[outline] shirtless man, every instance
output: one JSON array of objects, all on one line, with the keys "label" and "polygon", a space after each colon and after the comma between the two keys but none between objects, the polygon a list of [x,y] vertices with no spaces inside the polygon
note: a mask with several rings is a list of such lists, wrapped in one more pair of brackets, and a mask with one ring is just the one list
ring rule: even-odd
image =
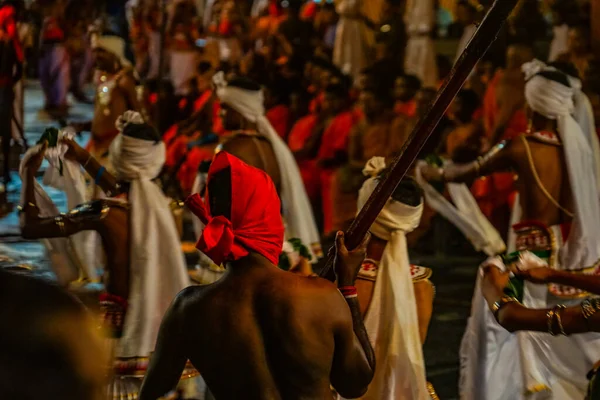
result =
[{"label": "shirtless man", "polygon": [[115,122],[126,110],[143,111],[136,89],[136,84],[129,61],[125,57],[125,42],[117,36],[100,36],[92,33],[92,48],[98,81],[94,104],[96,105],[92,122],[74,124],[74,128],[79,131],[91,131],[91,139],[87,146],[88,151],[104,165],[107,163],[108,149],[113,140],[119,133],[115,127]]},{"label": "shirtless man", "polygon": [[[115,168],[115,176],[110,173],[89,153],[71,140],[64,139],[60,142],[68,147],[64,162],[74,162],[83,167],[108,196],[117,198],[98,200],[86,203],[65,214],[48,215],[39,192],[41,188],[34,183],[36,174],[44,158],[48,145],[47,141],[26,153],[22,165],[24,185],[23,194],[22,237],[29,239],[66,238],[82,231],[96,231],[100,236],[107,258],[106,292],[101,295],[100,300],[105,326],[111,337],[118,339],[116,357],[121,383],[132,376],[143,374],[145,363],[154,346],[161,318],[169,304],[179,291],[190,284],[174,220],[167,199],[152,181],[162,169],[165,151],[158,132],[142,122],[139,113],[127,113],[120,120],[121,132],[110,147],[110,162]],[[119,385],[129,390],[142,382],[137,378],[131,378],[131,384]],[[133,393],[121,393],[128,396]]]},{"label": "shirtless man", "polygon": [[[209,171],[207,203],[196,194],[186,201],[189,208],[208,224],[197,246],[216,263],[227,261],[227,273],[215,284],[190,288],[180,293],[163,320],[158,342],[140,393],[140,400],[153,400],[175,388],[185,362],[189,359],[203,376],[216,399],[323,399],[331,396],[330,383],[344,397],[355,398],[364,394],[373,376],[375,364],[372,348],[362,322],[354,282],[365,254],[368,236],[356,251],[350,252],[345,248],[343,233],[337,236],[335,269],[338,276],[338,287],[345,297],[345,301],[334,285],[320,278],[308,278],[278,269],[275,264],[281,250],[284,229],[280,215],[280,203],[273,184],[265,173],[244,163],[227,153],[221,152],[215,158]],[[221,239],[233,234],[233,241],[228,245]],[[218,227],[225,223],[225,230]]]},{"label": "shirtless man", "polygon": [[[512,243],[517,252],[508,254],[507,259],[519,258],[522,251],[528,250],[545,259],[552,268],[575,269],[585,265],[593,265],[599,257],[598,243],[600,236],[596,231],[596,218],[600,218],[595,177],[592,173],[594,161],[584,134],[571,116],[573,91],[565,74],[534,61],[523,66],[527,81],[525,91],[532,130],[509,141],[501,142],[486,155],[471,163],[451,166],[436,170],[428,167],[426,174],[428,180],[444,180],[448,182],[467,182],[482,174],[508,170],[518,174],[516,186],[519,192],[519,200],[513,213],[513,220],[521,222],[513,226],[515,237]],[[478,328],[492,333],[495,327],[481,315],[475,306],[463,342],[467,354],[460,355],[468,367],[464,368],[462,380],[466,384],[460,391],[471,394],[466,398],[483,399],[496,396],[500,390],[509,398],[519,398],[522,393],[541,387],[556,394],[554,398],[579,398],[583,397],[559,397],[571,388],[580,395],[585,389],[579,383],[561,375],[554,367],[568,365],[579,371],[585,370],[589,352],[598,353],[591,356],[600,358],[598,347],[570,341],[572,352],[582,351],[580,355],[568,357],[581,361],[576,365],[557,355],[551,362],[545,361],[549,355],[542,348],[553,348],[557,343],[534,344],[535,338],[522,334],[517,342],[504,335],[489,335],[481,338],[477,333]],[[574,298],[582,293],[567,287],[556,285],[548,287],[533,287],[521,282],[520,288],[515,289],[514,296],[528,307],[543,308],[555,305],[557,301]],[[510,377],[516,383],[510,388],[502,387],[503,383],[496,383],[486,378],[495,374],[496,368],[513,371]],[[501,356],[513,351],[520,355],[522,361],[515,361],[516,365],[506,365]],[[548,365],[547,376],[554,377],[551,385],[535,373]],[[486,345],[487,354],[468,352]],[[549,97],[556,101],[548,102]]]}]

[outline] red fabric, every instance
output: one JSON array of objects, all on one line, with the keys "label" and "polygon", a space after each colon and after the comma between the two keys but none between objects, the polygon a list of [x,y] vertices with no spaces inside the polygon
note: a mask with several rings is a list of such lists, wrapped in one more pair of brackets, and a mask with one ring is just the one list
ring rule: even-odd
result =
[{"label": "red fabric", "polygon": [[207,90],[202,93],[195,101],[193,105],[193,112],[197,112],[201,111],[210,99],[212,95],[212,90]]},{"label": "red fabric", "polygon": [[208,189],[205,202],[198,193],[193,195],[186,200],[187,207],[206,225],[196,247],[219,265],[226,261],[234,261],[246,256],[252,251],[259,253],[269,260],[272,264],[277,265],[283,244],[284,229],[280,211],[280,202],[274,184],[268,175],[263,171],[246,164],[239,159],[225,152],[220,152],[215,157],[211,165],[208,175],[209,184],[215,173],[229,167],[231,172],[231,187],[232,191],[231,208],[231,220],[221,216],[215,217],[211,216]]},{"label": "red fabric", "polygon": [[57,19],[53,17],[48,17],[45,22],[45,26],[44,27],[42,36],[44,41],[62,41],[66,38],[64,32],[60,26]]},{"label": "red fabric", "polygon": [[395,113],[399,115],[403,115],[409,117],[414,117],[416,114],[416,102],[415,100],[411,100],[407,102],[397,102],[394,109]]},{"label": "red fabric", "polygon": [[319,112],[321,109],[322,104],[324,100],[324,92],[320,92],[313,98],[309,104],[309,112],[314,114]]},{"label": "red fabric", "polygon": [[190,136],[183,135],[175,138],[171,145],[167,149],[166,155],[165,166],[171,168],[176,166],[179,161],[183,159],[188,151],[188,144],[198,139],[200,135],[199,130]]},{"label": "red fabric", "polygon": [[282,139],[287,135],[289,129],[290,117],[290,111],[288,107],[284,105],[278,105],[266,111],[266,118],[268,119],[272,126]]},{"label": "red fabric", "polygon": [[350,133],[357,120],[357,116],[351,111],[348,111],[338,114],[324,131],[317,158],[321,160],[325,160],[334,158],[338,152],[346,152],[348,148],[348,144]]},{"label": "red fabric", "polygon": [[311,20],[315,18],[318,10],[317,4],[311,1],[312,2],[307,2],[302,8],[300,15],[301,15],[301,19],[306,20]]},{"label": "red fabric", "polygon": [[169,148],[176,136],[178,132],[178,128],[176,123],[167,130],[163,136],[163,141],[166,145],[168,149]]},{"label": "red fabric", "polygon": [[231,34],[233,31],[233,24],[228,20],[222,20],[219,25],[218,29],[218,33],[223,36],[227,36]]},{"label": "red fabric", "polygon": [[498,70],[488,85],[485,92],[483,100],[483,107],[482,111],[483,115],[484,126],[488,136],[491,136],[492,132],[494,128],[498,111],[497,97],[496,90],[498,83],[501,78],[503,73],[502,70]]},{"label": "red fabric", "polygon": [[16,26],[15,19],[16,9],[12,6],[5,6],[0,9],[0,28],[9,36],[13,43],[14,49],[18,60],[21,64],[24,60],[24,52],[18,37],[17,27]]},{"label": "red fabric", "polygon": [[210,160],[214,154],[214,149],[211,145],[207,147],[195,147],[190,150],[185,161],[180,168],[177,174],[177,178],[183,191],[187,193],[191,192],[195,180],[201,163],[204,161]]},{"label": "red fabric", "polygon": [[[306,142],[310,137],[317,122],[317,116],[312,114],[309,115],[298,120],[292,129],[288,138],[288,146],[292,152],[296,152],[302,150]],[[314,203],[319,197],[320,180],[319,171],[316,160],[303,160],[298,162],[298,166],[305,186],[306,191],[311,203]]]}]

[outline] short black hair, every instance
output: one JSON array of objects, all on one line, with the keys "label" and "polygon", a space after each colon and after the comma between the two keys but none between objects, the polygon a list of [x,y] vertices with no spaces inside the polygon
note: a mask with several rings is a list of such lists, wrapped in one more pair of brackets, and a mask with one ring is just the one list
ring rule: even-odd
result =
[{"label": "short black hair", "polygon": [[122,133],[123,135],[131,137],[138,139],[149,141],[153,141],[156,143],[161,142],[162,138],[159,132],[151,125],[146,123],[138,124],[133,123],[129,123],[125,125]]},{"label": "short black hair", "polygon": [[[413,178],[409,176],[405,176],[400,182],[392,194],[391,199],[412,207],[418,207],[422,202],[423,194],[423,190]],[[381,181],[385,179],[392,168],[388,167],[379,174],[376,180]]]},{"label": "short black hair", "polygon": [[236,76],[227,82],[228,86],[231,86],[246,90],[253,91],[257,91],[261,90],[261,86],[256,82],[248,78],[240,76]]},{"label": "short black hair", "polygon": [[548,64],[548,65],[555,68],[564,73],[572,77],[579,79],[581,78],[578,70],[573,63],[566,61],[556,61],[554,62]]},{"label": "short black hair", "polygon": [[565,86],[570,87],[571,87],[571,85],[568,78],[566,74],[560,71],[554,70],[545,70],[547,71],[542,71],[533,76],[541,76],[545,78],[559,83]]},{"label": "short black hair", "polygon": [[325,89],[325,93],[331,94],[340,98],[347,98],[349,94],[348,92],[348,88],[345,84],[341,83],[330,83]]},{"label": "short black hair", "polygon": [[422,84],[420,79],[416,76],[411,74],[404,74],[399,76],[399,78],[403,78],[405,81],[408,87],[409,88],[415,91],[417,91],[421,88]]},{"label": "short black hair", "polygon": [[208,193],[211,216],[215,217],[222,216],[230,220],[231,219],[232,199],[231,167],[227,167],[211,175],[208,185]]},{"label": "short black hair", "polygon": [[204,74],[210,71],[213,67],[211,63],[207,61],[204,61],[200,62],[197,68],[198,73],[203,74]]}]

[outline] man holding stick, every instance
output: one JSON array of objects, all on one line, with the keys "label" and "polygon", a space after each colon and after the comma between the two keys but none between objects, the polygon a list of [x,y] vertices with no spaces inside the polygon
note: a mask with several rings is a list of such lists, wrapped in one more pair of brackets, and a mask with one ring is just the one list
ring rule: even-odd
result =
[{"label": "man holding stick", "polygon": [[155,399],[174,389],[188,358],[202,375],[216,399],[281,399],[326,398],[330,396],[330,382],[343,397],[355,398],[364,394],[373,376],[375,365],[374,355],[362,321],[354,282],[365,255],[368,235],[356,251],[350,252],[345,247],[343,233],[337,235],[335,268],[338,276],[338,287],[322,279],[302,276],[278,269],[276,265],[282,247],[284,230],[280,212],[280,202],[272,180],[262,171],[249,166],[226,152],[219,152],[210,166],[208,178],[208,190],[206,202],[197,194],[188,199],[187,205],[206,225],[197,247],[217,264],[226,263],[228,272],[217,282],[206,286],[191,287],[181,292],[172,304],[163,321],[154,355],[140,393],[140,400]]}]

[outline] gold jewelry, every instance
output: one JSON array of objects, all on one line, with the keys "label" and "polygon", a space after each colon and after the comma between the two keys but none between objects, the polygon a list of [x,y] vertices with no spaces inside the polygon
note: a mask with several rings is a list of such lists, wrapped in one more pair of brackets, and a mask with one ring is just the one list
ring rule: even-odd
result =
[{"label": "gold jewelry", "polygon": [[561,313],[565,308],[566,310],[566,306],[562,305],[558,305],[557,307],[556,305],[556,311],[555,313],[558,325],[560,332],[563,336],[568,336],[564,329],[564,327],[562,323],[561,314]]},{"label": "gold jewelry", "polygon": [[63,235],[65,234],[65,228],[64,219],[63,215],[58,215],[60,216],[55,217],[54,221],[57,226],[58,226],[60,230]]},{"label": "gold jewelry", "polygon": [[39,211],[39,207],[35,204],[31,202],[27,202],[26,204],[17,206],[19,213],[21,213],[25,212],[27,208],[34,208]]},{"label": "gold jewelry", "polygon": [[479,177],[481,174],[480,169],[481,171],[481,163],[482,157],[478,157],[475,162],[475,169],[476,177]]},{"label": "gold jewelry", "polygon": [[501,309],[505,306],[510,303],[515,303],[513,302],[519,303],[519,302],[515,297],[507,296],[503,296],[497,301],[492,305],[491,310],[497,322],[498,320],[498,316]]},{"label": "gold jewelry", "polygon": [[553,321],[555,312],[554,309],[552,309],[548,311],[546,315],[547,317],[547,322],[548,334],[549,332],[552,336],[556,336],[555,332],[553,330]]},{"label": "gold jewelry", "polygon": [[582,314],[588,326],[588,331],[590,330],[589,323],[589,319],[595,315],[600,309],[600,302],[598,298],[588,299],[584,300],[581,304]]}]

